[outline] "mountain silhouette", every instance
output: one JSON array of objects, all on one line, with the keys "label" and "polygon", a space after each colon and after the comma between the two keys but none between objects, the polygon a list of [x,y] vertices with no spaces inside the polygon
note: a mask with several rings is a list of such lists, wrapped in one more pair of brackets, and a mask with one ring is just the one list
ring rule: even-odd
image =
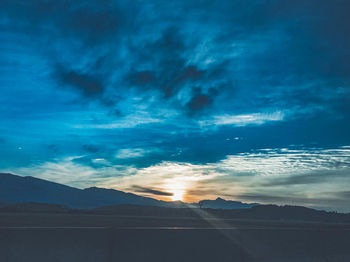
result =
[{"label": "mountain silhouette", "polygon": [[215,200],[203,200],[197,203],[187,204],[180,201],[176,201],[170,202],[158,200],[149,197],[145,197],[117,190],[94,187],[84,189],[80,189],[45,180],[29,176],[24,177],[15,175],[8,173],[0,173],[0,203],[23,203],[28,202],[43,203],[63,205],[72,208],[85,209],[89,209],[107,206],[120,205],[127,204],[143,206],[149,206],[185,208],[189,206],[218,209],[235,209],[250,208],[258,204],[248,204],[236,201],[231,201],[218,198]]},{"label": "mountain silhouette", "polygon": [[116,190],[93,187],[85,189],[80,189],[28,176],[29,177],[23,177],[7,173],[0,173],[0,202],[7,203],[18,203],[31,202],[64,205],[68,207],[75,208],[88,209],[111,205],[130,204],[156,206],[167,206],[171,205],[169,202],[157,200],[156,199],[139,196],[134,194]]},{"label": "mountain silhouette", "polygon": [[199,213],[195,210],[199,208],[210,217],[214,216],[219,218],[232,219],[277,221],[320,221],[325,222],[350,223],[350,214],[321,211],[299,206],[260,205],[255,203],[249,204],[236,201],[225,200],[221,198],[214,200],[203,200],[197,203],[187,204],[180,201],[168,202],[140,196],[134,194],[116,190],[93,187],[84,189],[80,189],[32,177],[23,177],[6,173],[0,173],[0,211],[31,212],[53,212],[55,213],[78,212],[97,214],[120,214],[136,216],[142,215],[147,216],[151,215],[177,217],[198,217]]},{"label": "mountain silhouette", "polygon": [[218,197],[216,200],[203,200],[199,201],[198,205],[203,208],[223,209],[239,209],[250,208],[258,205],[260,204],[254,203],[249,204],[238,201],[234,201],[222,199],[223,198]]}]

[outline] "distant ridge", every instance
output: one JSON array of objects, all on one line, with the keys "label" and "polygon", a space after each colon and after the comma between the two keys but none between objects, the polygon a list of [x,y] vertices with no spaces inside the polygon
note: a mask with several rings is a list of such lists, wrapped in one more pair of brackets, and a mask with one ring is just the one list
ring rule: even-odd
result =
[{"label": "distant ridge", "polygon": [[250,208],[258,205],[260,204],[255,203],[251,203],[249,204],[238,201],[225,200],[219,197],[215,200],[203,200],[199,201],[198,205],[203,208],[223,209],[241,209]]},{"label": "distant ridge", "polygon": [[93,209],[74,209],[62,205],[41,203],[17,203],[13,204],[0,205],[0,215],[2,212],[9,213],[40,213],[47,214],[51,213],[60,214],[89,214],[109,216],[110,215],[136,218],[138,217],[143,219],[150,218],[165,218],[169,221],[175,219],[174,221],[185,219],[193,220],[194,219],[201,219],[210,221],[214,218],[227,220],[237,224],[249,225],[251,223],[255,224],[259,221],[265,225],[279,225],[291,222],[306,225],[305,223],[335,223],[341,226],[350,225],[350,213],[347,214],[341,213],[321,211],[299,206],[289,206],[261,205],[250,208],[229,210],[225,209],[220,209],[202,208],[200,212],[194,208],[174,208],[155,206],[133,205],[120,205],[106,206]]}]

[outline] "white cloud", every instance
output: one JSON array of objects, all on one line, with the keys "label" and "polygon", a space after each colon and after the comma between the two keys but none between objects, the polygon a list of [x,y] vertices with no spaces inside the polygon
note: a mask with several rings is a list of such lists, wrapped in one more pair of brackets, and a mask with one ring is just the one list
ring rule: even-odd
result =
[{"label": "white cloud", "polygon": [[121,149],[117,152],[116,157],[116,158],[123,159],[136,158],[141,157],[148,153],[150,151],[139,148],[130,148],[128,149]]},{"label": "white cloud", "polygon": [[[332,192],[347,191],[350,180],[350,147],[345,146],[340,148],[328,149],[291,149],[287,148],[271,149],[264,149],[248,153],[244,153],[228,156],[224,159],[216,163],[198,164],[175,162],[165,162],[144,168],[137,168],[130,166],[107,165],[99,168],[92,167],[74,162],[75,157],[66,158],[52,162],[44,163],[28,167],[2,171],[11,172],[24,176],[29,175],[81,188],[92,186],[97,186],[127,191],[132,191],[132,186],[154,187],[167,192],[174,190],[183,190],[185,199],[189,201],[195,201],[205,198],[214,198],[218,196],[240,200],[243,194],[263,195],[275,195],[293,199],[304,199],[304,202],[287,202],[291,204],[296,204],[314,206],[308,199],[322,199],[328,197],[322,192]],[[138,157],[145,153],[141,150],[124,149],[119,152],[121,157]],[[97,163],[104,159],[96,159]],[[333,204],[337,201],[333,199]],[[259,201],[264,203],[264,199]],[[278,199],[274,203],[278,203]]]},{"label": "white cloud", "polygon": [[139,125],[145,124],[158,123],[164,121],[162,120],[157,118],[147,117],[139,117],[133,116],[135,117],[128,117],[124,119],[117,121],[101,124],[81,124],[75,125],[72,127],[83,129],[83,128],[96,129],[112,129],[127,128],[131,128],[135,127]]},{"label": "white cloud", "polygon": [[259,125],[263,124],[267,122],[276,121],[282,121],[284,118],[284,113],[281,111],[275,111],[277,112],[269,113],[255,113],[251,114],[231,115],[227,115],[229,114],[214,116],[212,119],[208,120],[200,121],[200,125],[204,126],[211,125],[231,125],[238,126],[255,125]]}]

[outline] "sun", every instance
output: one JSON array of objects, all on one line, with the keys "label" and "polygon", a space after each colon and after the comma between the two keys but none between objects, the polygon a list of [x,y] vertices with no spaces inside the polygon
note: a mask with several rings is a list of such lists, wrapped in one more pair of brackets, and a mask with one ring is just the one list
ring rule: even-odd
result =
[{"label": "sun", "polygon": [[169,196],[171,201],[183,201],[184,196],[187,188],[185,183],[183,182],[185,181],[179,181],[179,179],[172,179],[167,181],[166,182],[164,188],[166,192],[168,192],[172,194],[173,195]]},{"label": "sun", "polygon": [[171,193],[174,195],[170,196],[171,200],[174,201],[182,201],[183,199],[184,194],[184,190],[182,189],[173,189]]}]

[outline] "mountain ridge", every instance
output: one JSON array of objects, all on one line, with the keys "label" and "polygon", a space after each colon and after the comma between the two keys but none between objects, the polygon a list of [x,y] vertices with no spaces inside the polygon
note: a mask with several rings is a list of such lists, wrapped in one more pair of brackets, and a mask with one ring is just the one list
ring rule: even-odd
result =
[{"label": "mountain ridge", "polygon": [[154,215],[158,216],[191,217],[197,217],[206,213],[209,217],[217,217],[227,219],[290,221],[321,221],[323,222],[350,223],[350,214],[322,211],[300,206],[294,206],[260,205],[256,203],[249,204],[236,201],[225,200],[219,197],[214,200],[204,200],[190,204],[177,201],[171,202],[162,201],[112,189],[107,189],[95,187],[80,189],[45,180],[33,177],[23,177],[7,173],[6,174],[0,173],[0,212],[30,212],[69,213],[108,214],[140,216],[141,215],[150,216]]},{"label": "mountain ridge", "polygon": [[96,188],[98,187],[92,188],[80,189],[50,181],[33,177],[24,177],[7,173],[0,173],[0,202],[11,203],[38,202],[38,203],[59,204],[74,208],[94,208],[108,205],[125,204],[153,205],[162,206],[168,206],[167,202],[141,196],[134,194],[112,189]]},{"label": "mountain ridge", "polygon": [[174,201],[170,202],[154,199],[155,198],[141,196],[133,193],[112,189],[96,187],[96,186],[80,189],[51,181],[30,176],[23,177],[9,173],[0,173],[0,202],[9,203],[19,203],[32,202],[54,204],[63,205],[71,208],[86,209],[90,209],[107,206],[127,204],[148,206],[171,207],[185,207],[189,205],[193,207],[204,207],[222,209],[250,208],[256,204],[248,204],[236,201],[225,200],[221,198],[214,200],[203,200],[197,203],[184,203],[180,201]]},{"label": "mountain ridge", "polygon": [[224,209],[241,209],[250,208],[259,205],[258,203],[246,203],[239,201],[226,200],[220,197],[218,197],[214,200],[202,200],[198,202],[198,205],[202,208]]}]

